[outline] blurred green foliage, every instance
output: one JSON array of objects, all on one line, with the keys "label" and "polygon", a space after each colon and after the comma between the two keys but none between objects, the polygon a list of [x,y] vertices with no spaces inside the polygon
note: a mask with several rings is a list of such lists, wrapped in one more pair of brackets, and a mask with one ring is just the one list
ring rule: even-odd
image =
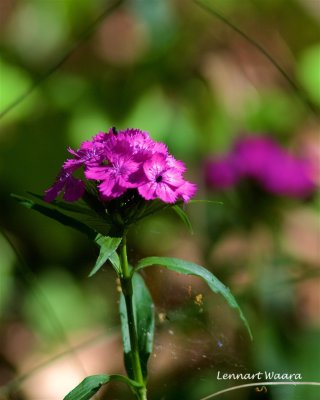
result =
[{"label": "blurred green foliage", "polygon": [[320,95],[319,91],[320,83],[320,76],[319,72],[320,66],[320,44],[317,44],[306,49],[302,54],[300,58],[297,71],[298,73],[298,77],[310,97],[316,104],[320,105]]},{"label": "blurred green foliage", "polygon": [[[191,237],[173,213],[160,214],[140,224],[131,233],[130,257],[134,261],[143,256],[159,255],[178,256],[205,265],[232,289],[253,328],[254,343],[244,340],[245,334],[215,296],[207,296],[201,286],[180,280],[172,275],[146,273],[145,277],[159,310],[156,344],[150,382],[150,399],[196,399],[240,382],[221,382],[216,379],[217,371],[240,372],[270,370],[301,373],[304,381],[319,381],[319,318],[317,314],[317,273],[319,258],[311,257],[320,241],[308,218],[319,218],[319,196],[299,202],[287,199],[276,199],[254,188],[221,194],[208,191],[204,184],[203,163],[208,156],[226,151],[236,136],[242,131],[266,132],[297,152],[311,146],[314,155],[319,142],[319,120],[310,106],[319,111],[320,98],[319,14],[313,1],[301,0],[205,1],[265,48],[286,71],[302,93],[297,93],[280,72],[253,46],[222,22],[193,2],[132,0],[120,2],[110,13],[106,11],[112,3],[101,0],[31,1],[15,2],[4,0],[1,9],[0,114],[21,96],[21,100],[0,119],[0,158],[1,226],[24,261],[19,260],[4,235],[0,237],[0,319],[1,323],[0,382],[4,384],[20,373],[22,360],[39,353],[44,342],[49,347],[61,343],[68,350],[65,338],[87,330],[89,335],[102,325],[106,328],[118,325],[116,287],[111,269],[107,266],[91,280],[86,279],[97,255],[97,248],[77,233],[20,207],[10,197],[11,192],[24,195],[26,191],[41,193],[50,186],[67,154],[67,146],[77,148],[80,142],[114,125],[120,128],[135,127],[149,131],[154,139],[166,142],[173,154],[187,163],[189,178],[199,185],[198,198],[223,200],[224,206],[199,204],[186,207],[194,224],[195,235]],[[313,387],[269,389],[265,399],[318,399],[318,392]],[[22,341],[18,362],[9,350],[14,342],[13,328],[18,324],[33,337],[33,347]],[[252,391],[232,392],[226,399],[261,399]],[[203,309],[195,306],[194,295],[205,293]],[[114,386],[105,396],[117,396],[122,390]],[[157,360],[162,357],[162,367],[156,368]],[[189,323],[188,335],[181,334]],[[299,237],[301,225],[306,233]]]}]

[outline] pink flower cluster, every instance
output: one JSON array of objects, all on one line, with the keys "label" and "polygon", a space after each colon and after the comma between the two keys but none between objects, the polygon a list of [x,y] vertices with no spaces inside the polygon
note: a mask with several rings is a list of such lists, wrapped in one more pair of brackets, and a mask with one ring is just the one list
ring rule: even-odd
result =
[{"label": "pink flower cluster", "polygon": [[73,174],[76,170],[83,168],[85,178],[96,182],[100,197],[103,202],[118,198],[129,189],[137,189],[140,195],[146,200],[152,200],[158,198],[167,203],[174,203],[181,198],[185,203],[196,193],[196,186],[184,179],[183,175],[186,170],[184,163],[175,159],[169,152],[165,144],[152,140],[148,133],[137,129],[129,129],[118,131],[112,127],[108,133],[101,132],[88,141],[83,142],[77,151],[67,149],[74,157],[64,163],[55,182],[45,193],[45,200],[50,203],[63,191],[63,198],[67,201],[75,201],[81,198],[85,191],[85,184],[83,180],[76,178]]},{"label": "pink flower cluster", "polygon": [[206,179],[209,186],[218,189],[227,189],[234,186],[241,180],[247,178],[254,180],[260,184],[265,190],[276,195],[301,198],[306,197],[313,193],[315,189],[315,185],[311,178],[311,164],[306,160],[295,157],[282,147],[275,141],[269,137],[263,136],[248,136],[240,137],[234,144],[230,152],[226,156],[207,162],[206,167]]}]

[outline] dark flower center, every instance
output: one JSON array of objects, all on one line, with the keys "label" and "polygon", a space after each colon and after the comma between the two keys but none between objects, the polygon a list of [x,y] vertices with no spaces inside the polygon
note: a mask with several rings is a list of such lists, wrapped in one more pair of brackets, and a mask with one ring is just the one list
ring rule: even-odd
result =
[{"label": "dark flower center", "polygon": [[162,177],[160,174],[158,177],[157,175],[156,182],[156,183],[160,183],[162,181]]}]

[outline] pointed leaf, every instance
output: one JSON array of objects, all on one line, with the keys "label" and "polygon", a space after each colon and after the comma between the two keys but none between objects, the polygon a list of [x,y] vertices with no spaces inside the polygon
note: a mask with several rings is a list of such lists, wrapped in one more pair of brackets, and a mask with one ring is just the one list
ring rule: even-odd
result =
[{"label": "pointed leaf", "polygon": [[130,339],[129,328],[129,322],[128,320],[125,299],[123,293],[121,293],[120,296],[119,309],[121,324],[122,342],[123,346],[124,362],[126,371],[129,377],[129,378],[134,379],[134,375],[132,367],[132,356]]},{"label": "pointed leaf", "polygon": [[86,378],[67,395],[65,396],[63,400],[87,400],[91,399],[94,394],[98,392],[102,385],[107,384],[110,380],[110,375],[93,375]]},{"label": "pointed leaf", "polygon": [[215,200],[197,199],[192,199],[188,201],[188,204],[190,204],[205,203],[210,204],[223,205],[225,204],[221,201]]},{"label": "pointed leaf", "polygon": [[113,237],[98,235],[96,239],[96,243],[100,246],[100,251],[95,265],[91,272],[90,271],[89,277],[93,276],[109,259],[117,249],[122,239],[117,237]]},{"label": "pointed leaf", "polygon": [[32,192],[26,192],[29,194],[38,200],[38,201],[43,202],[47,205],[56,206],[56,207],[66,211],[76,212],[85,214],[90,215],[91,215],[95,212],[85,205],[80,205],[79,202],[81,201],[71,202],[67,202],[59,200],[55,200],[49,203],[45,202],[44,201],[43,196]]},{"label": "pointed leaf", "polygon": [[37,203],[50,208],[56,209],[60,212],[77,220],[80,222],[85,224],[97,232],[104,235],[108,235],[111,225],[111,221],[107,214],[97,213],[94,209],[90,208],[84,203],[80,200],[76,202],[67,202],[59,200],[55,200],[50,203],[45,202],[42,196],[29,192],[27,192],[37,199]]},{"label": "pointed leaf", "polygon": [[116,251],[115,251],[109,256],[109,260],[116,272],[120,277],[121,269],[120,260],[118,255]]},{"label": "pointed leaf", "polygon": [[[139,353],[143,376],[147,378],[147,365],[149,357],[152,352],[153,344],[155,320],[154,319],[154,307],[150,293],[142,277],[138,274],[134,274],[132,278],[133,290],[133,305],[135,320],[135,324],[138,337],[138,341]],[[131,368],[130,357],[131,359],[131,346],[129,333],[125,299],[123,294],[120,295],[120,311],[122,334],[125,365],[129,377],[133,377],[133,372]]]},{"label": "pointed leaf", "polygon": [[193,234],[193,228],[190,220],[188,216],[184,210],[180,207],[177,205],[173,205],[172,208],[185,224],[191,234]]},{"label": "pointed leaf", "polygon": [[133,388],[137,388],[141,386],[135,381],[131,380],[124,376],[115,374],[113,375],[102,374],[100,375],[94,375],[86,377],[83,381],[70,392],[65,396],[63,400],[88,400],[92,398],[94,394],[98,392],[102,385],[104,385],[112,381],[119,381],[127,384]]},{"label": "pointed leaf", "polygon": [[133,281],[133,290],[135,315],[137,328],[140,358],[143,376],[147,377],[147,366],[148,360],[153,348],[154,330],[155,326],[154,311],[154,305],[149,291],[143,279],[140,274],[136,274],[132,277]]},{"label": "pointed leaf", "polygon": [[163,202],[163,201],[156,199],[148,203],[148,207],[140,214],[137,215],[135,219],[135,221],[138,221],[144,218],[148,217],[166,209],[170,207],[171,207],[171,205]]},{"label": "pointed leaf", "polygon": [[12,195],[19,203],[26,207],[34,210],[46,216],[59,222],[64,225],[71,227],[85,234],[93,240],[97,233],[86,225],[71,217],[64,214],[57,210],[47,206],[43,205],[37,204],[31,200],[17,195]]},{"label": "pointed leaf", "polygon": [[[63,224],[71,227],[89,235],[92,238],[94,232],[106,235],[109,233],[111,227],[108,221],[88,208],[77,205],[77,204],[61,202],[56,202],[48,203],[42,200],[41,196],[37,195],[33,195],[37,200],[33,200],[12,194],[13,197],[21,203],[21,204],[55,220]],[[89,230],[85,228],[89,228]]]},{"label": "pointed leaf", "polygon": [[228,288],[209,271],[203,267],[194,263],[189,262],[179,259],[175,258],[161,257],[149,257],[143,259],[139,261],[134,271],[137,271],[143,268],[148,267],[154,265],[159,265],[163,266],[168,269],[182,274],[189,275],[193,275],[197,276],[201,278],[208,284],[210,288],[213,292],[221,294],[226,300],[231,307],[236,309],[248,332],[251,339],[252,339],[252,334],[249,325],[236,300]]}]

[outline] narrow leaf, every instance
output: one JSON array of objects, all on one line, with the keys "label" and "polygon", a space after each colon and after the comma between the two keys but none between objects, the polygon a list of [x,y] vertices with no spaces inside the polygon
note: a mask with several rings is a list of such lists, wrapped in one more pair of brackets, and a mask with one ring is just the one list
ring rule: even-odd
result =
[{"label": "narrow leaf", "polygon": [[128,319],[125,299],[123,293],[120,294],[119,309],[121,324],[122,342],[123,346],[124,362],[126,371],[129,377],[130,378],[134,379],[134,375],[132,367],[132,356],[130,338],[129,327],[129,323]]},{"label": "narrow leaf", "polygon": [[122,239],[117,237],[113,237],[98,235],[96,239],[96,243],[100,246],[100,252],[94,267],[91,272],[90,271],[89,277],[93,276],[100,268],[104,265],[117,249]]},{"label": "narrow leaf", "polygon": [[109,256],[109,260],[115,270],[118,275],[120,275],[121,268],[120,261],[119,257],[116,251],[115,251]]},{"label": "narrow leaf", "polygon": [[55,220],[65,225],[70,226],[82,232],[87,234],[89,230],[84,230],[83,226],[90,228],[90,237],[92,237],[92,231],[104,235],[108,235],[111,227],[108,221],[93,210],[91,210],[87,207],[79,206],[78,204],[68,203],[60,201],[55,201],[51,203],[47,203],[42,200],[42,196],[32,194],[37,200],[32,200],[24,197],[15,195],[13,193],[12,197],[19,201],[21,204]]},{"label": "narrow leaf", "polygon": [[66,226],[71,227],[85,234],[92,239],[96,236],[96,232],[85,224],[80,222],[72,217],[68,216],[57,210],[47,206],[43,205],[37,204],[31,200],[23,197],[12,194],[12,197],[16,199],[20,204],[26,207],[34,210],[48,217],[57,221]]},{"label": "narrow leaf", "polygon": [[109,382],[116,381],[125,383],[133,388],[137,388],[141,386],[136,382],[124,376],[116,374],[112,375],[103,374],[99,375],[94,375],[86,377],[83,381],[70,392],[65,396],[63,400],[87,400],[91,399],[93,395],[97,393],[101,387]]},{"label": "narrow leaf", "polygon": [[188,201],[188,204],[192,204],[203,203],[219,205],[223,205],[225,204],[221,201],[215,200],[197,199],[192,199]]},{"label": "narrow leaf", "polygon": [[91,399],[94,394],[98,392],[102,385],[107,384],[110,380],[110,375],[95,375],[86,377],[83,381],[70,392],[65,396],[63,400],[87,400]]},{"label": "narrow leaf", "polygon": [[[93,211],[88,207],[85,205],[81,205],[80,206],[79,201],[75,202],[67,202],[59,200],[55,200],[49,203],[45,203],[45,204],[58,207],[59,208],[68,211],[81,213],[89,215],[92,215]],[[26,192],[31,195],[39,201],[44,202],[43,198],[43,196],[32,192]]]},{"label": "narrow leaf", "polygon": [[147,377],[147,365],[150,354],[152,354],[155,323],[154,316],[154,305],[149,291],[143,279],[138,273],[133,276],[133,286],[134,306],[137,330],[139,347],[139,352],[143,376]]},{"label": "narrow leaf", "polygon": [[111,226],[111,222],[109,217],[105,214],[99,214],[93,209],[89,207],[85,203],[80,200],[76,202],[67,202],[59,200],[55,200],[50,203],[45,202],[42,196],[35,194],[31,192],[28,192],[34,197],[44,206],[56,209],[64,214],[73,218],[85,224],[97,232],[104,235],[108,235]]},{"label": "narrow leaf", "polygon": [[[138,341],[139,353],[143,376],[147,378],[147,365],[149,357],[152,352],[153,344],[155,320],[154,319],[154,307],[150,293],[142,277],[138,274],[134,274],[132,278],[133,290],[133,305],[135,320],[135,324],[138,337]],[[127,316],[125,299],[123,294],[120,295],[120,313],[125,366],[129,377],[133,377],[133,372],[131,368],[131,347]]]},{"label": "narrow leaf", "polygon": [[190,220],[188,216],[184,210],[180,207],[176,205],[175,205],[173,206],[172,207],[173,211],[178,215],[185,224],[191,234],[193,234],[193,228]]},{"label": "narrow leaf", "polygon": [[143,268],[148,267],[154,265],[161,265],[168,269],[182,274],[189,275],[193,275],[197,276],[201,278],[209,285],[210,289],[214,292],[222,295],[226,300],[231,307],[236,309],[248,332],[251,339],[252,339],[252,335],[251,330],[247,321],[236,300],[230,291],[231,290],[227,287],[217,278],[209,271],[203,267],[194,263],[189,262],[179,259],[175,258],[161,257],[149,257],[143,259],[139,261],[134,271],[137,271]]}]

